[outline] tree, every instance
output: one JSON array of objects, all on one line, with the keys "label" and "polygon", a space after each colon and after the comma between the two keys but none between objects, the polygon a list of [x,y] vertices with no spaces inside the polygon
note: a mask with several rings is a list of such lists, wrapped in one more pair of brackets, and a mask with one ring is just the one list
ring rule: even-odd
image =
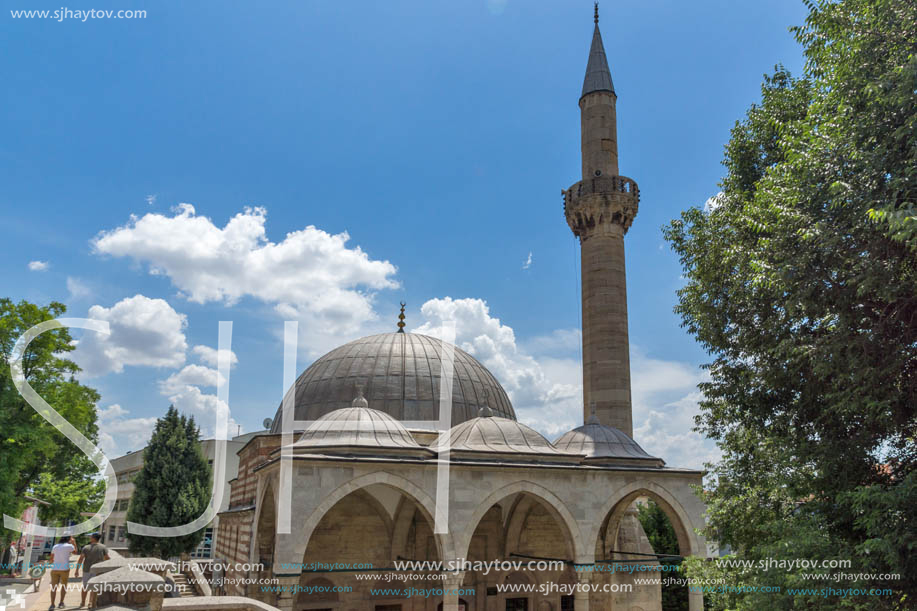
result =
[{"label": "tree", "polygon": [[[166,415],[157,421],[149,444],[144,451],[143,466],[134,482],[134,490],[128,510],[128,521],[158,527],[177,526],[193,521],[205,511],[210,501],[212,472],[200,447],[200,434],[193,418],[182,415],[171,405]],[[204,529],[179,537],[150,537],[127,533],[130,551],[136,555],[169,558],[193,551],[203,539]]]},{"label": "tree", "polygon": [[913,215],[917,186],[917,4],[912,0],[841,0],[807,2],[810,10],[805,26],[793,29],[808,58],[804,76],[796,80],[781,68],[765,80],[761,99],[734,128],[725,155],[722,191],[706,209],[690,208],[663,230],[680,259],[686,280],[676,308],[684,324],[711,354],[710,381],[704,384],[698,430],[717,440],[724,454],[706,487],[711,537],[730,544],[743,559],[792,558],[851,560],[845,574],[899,574],[900,580],[856,578],[806,580],[800,573],[780,569],[748,574],[753,584],[790,588],[889,588],[893,594],[863,597],[740,595],[737,608],[912,609],[917,591],[917,415],[917,232]]},{"label": "tree", "polygon": [[[104,484],[94,479],[97,474],[96,468],[81,451],[35,412],[14,386],[8,362],[16,342],[33,325],[60,317],[67,310],[63,304],[55,302],[43,307],[24,301],[17,303],[0,298],[0,353],[3,363],[0,367],[0,509],[5,514],[18,517],[27,504],[24,495],[31,493],[49,502],[50,506],[42,508],[40,516],[45,523],[81,521],[80,513],[97,509],[102,501],[99,492]],[[98,434],[95,405],[100,397],[96,391],[79,383],[75,376],[80,370],[76,364],[63,356],[74,349],[71,336],[65,328],[42,333],[32,341],[23,357],[23,368],[26,379],[35,391],[86,437],[95,442]],[[66,500],[56,492],[66,490]]]},{"label": "tree", "polygon": [[[670,520],[662,508],[651,499],[644,503],[637,503],[638,518],[649,541],[653,550],[656,554],[677,556],[681,553],[674,528]],[[688,593],[686,585],[668,583],[672,573],[664,572],[660,574],[663,581],[662,588],[662,611],[688,611]],[[667,559],[659,561],[663,564],[672,564],[672,560]]]}]

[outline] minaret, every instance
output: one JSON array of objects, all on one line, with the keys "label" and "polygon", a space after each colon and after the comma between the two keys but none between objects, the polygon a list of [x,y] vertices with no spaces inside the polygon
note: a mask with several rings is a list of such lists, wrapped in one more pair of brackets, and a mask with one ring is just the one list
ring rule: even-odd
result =
[{"label": "minaret", "polygon": [[616,96],[598,24],[598,7],[596,2],[594,32],[579,106],[581,110],[582,179],[563,192],[566,221],[581,244],[583,371],[584,393],[584,421],[588,420],[592,402],[599,421],[633,436],[629,362],[624,237],[638,211],[639,191],[635,181],[619,175],[616,122]]}]

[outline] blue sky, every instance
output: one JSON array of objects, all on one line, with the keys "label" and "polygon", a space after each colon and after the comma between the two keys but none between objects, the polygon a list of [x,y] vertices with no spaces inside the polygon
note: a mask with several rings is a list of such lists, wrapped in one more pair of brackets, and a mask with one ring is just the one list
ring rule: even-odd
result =
[{"label": "blue sky", "polygon": [[[274,413],[282,393],[282,326],[287,318],[301,321],[300,369],[328,349],[358,336],[394,328],[400,299],[408,303],[408,329],[434,332],[444,317],[458,320],[458,343],[486,362],[511,393],[520,418],[553,436],[577,424],[579,381],[577,247],[563,217],[560,190],[579,180],[579,96],[592,30],[592,2],[469,0],[461,2],[106,2],[69,9],[146,9],[146,19],[40,20],[1,15],[0,220],[4,264],[0,295],[38,302],[65,301],[70,315],[109,319],[115,332],[108,340],[84,338],[76,351],[88,384],[100,390],[105,445],[114,456],[143,445],[155,417],[173,402],[209,425],[213,400],[213,356],[219,319],[235,321],[230,403],[234,420],[249,432]],[[728,131],[759,96],[762,76],[780,62],[799,73],[803,58],[787,27],[804,21],[804,6],[796,0],[755,3],[722,1],[602,3],[600,24],[618,96],[620,171],[641,185],[641,209],[626,239],[636,439],[675,466],[695,466],[716,455],[711,443],[685,431],[696,411],[696,385],[706,356],[672,314],[680,269],[659,228],[683,209],[715,196]],[[8,9],[59,9],[59,2],[9,0]]]}]

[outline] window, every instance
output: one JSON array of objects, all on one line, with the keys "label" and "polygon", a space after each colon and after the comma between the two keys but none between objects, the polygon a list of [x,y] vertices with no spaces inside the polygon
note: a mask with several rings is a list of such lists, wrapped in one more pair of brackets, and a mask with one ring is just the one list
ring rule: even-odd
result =
[{"label": "window", "polygon": [[375,605],[374,611],[402,611],[402,607],[401,604],[386,604],[382,605]]},{"label": "window", "polygon": [[117,541],[122,543],[125,539],[125,527],[120,525],[117,529]]},{"label": "window", "polygon": [[207,527],[204,532],[204,537],[202,541],[192,553],[191,558],[208,559],[212,557],[213,541],[214,529],[211,527]]},{"label": "window", "polygon": [[108,535],[107,540],[109,542],[113,542],[115,538],[116,528],[115,526],[110,526]]},{"label": "window", "polygon": [[560,604],[560,611],[574,611],[575,607],[574,596],[567,595],[565,596],[561,596]]},{"label": "window", "polygon": [[505,611],[528,611],[528,598],[512,598],[510,599],[506,599]]}]

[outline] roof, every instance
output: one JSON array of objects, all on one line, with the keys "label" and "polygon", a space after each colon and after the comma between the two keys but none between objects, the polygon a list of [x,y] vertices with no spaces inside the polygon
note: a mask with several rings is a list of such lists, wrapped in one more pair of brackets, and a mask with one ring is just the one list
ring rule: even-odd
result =
[{"label": "roof", "polygon": [[618,429],[601,424],[593,413],[587,423],[583,425],[565,433],[554,442],[554,446],[563,451],[581,454],[585,454],[587,459],[606,458],[638,460],[657,461],[661,467],[665,462],[648,454],[631,438],[625,433]]},{"label": "roof", "polygon": [[[318,359],[299,376],[295,383],[294,416],[296,420],[316,420],[338,409],[349,408],[357,390],[361,389],[372,407],[402,421],[439,421],[442,341],[425,335],[393,332],[364,337],[339,347]],[[515,414],[507,394],[493,375],[476,359],[461,349],[453,346],[452,422],[457,423],[473,418],[484,403],[484,396],[489,393],[489,401],[495,412],[504,417],[515,419]],[[282,433],[282,403],[273,419],[271,433]]]},{"label": "roof", "polygon": [[448,438],[450,451],[467,452],[489,452],[517,454],[535,454],[557,456],[567,453],[556,449],[548,440],[535,430],[517,421],[499,417],[493,417],[485,415],[459,424],[441,435],[439,439],[430,446],[430,450],[439,451],[445,449],[445,443]]},{"label": "roof", "polygon": [[593,92],[600,91],[606,91],[615,93],[611,75],[606,56],[601,35],[597,21],[596,20],[584,81],[581,97]]},{"label": "roof", "polygon": [[342,446],[372,448],[407,448],[420,449],[419,445],[403,425],[388,414],[365,406],[366,400],[361,396],[353,400],[353,407],[336,410],[325,415],[309,426],[296,443],[296,447],[338,447]]}]

